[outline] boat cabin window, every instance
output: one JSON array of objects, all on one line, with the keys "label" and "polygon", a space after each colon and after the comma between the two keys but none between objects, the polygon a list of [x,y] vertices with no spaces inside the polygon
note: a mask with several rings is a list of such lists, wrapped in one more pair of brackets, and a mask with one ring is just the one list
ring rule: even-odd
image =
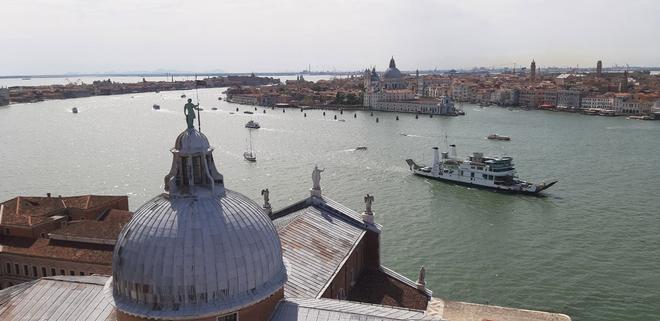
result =
[{"label": "boat cabin window", "polygon": [[471,177],[474,178],[475,177],[475,173],[473,172],[471,172]]},{"label": "boat cabin window", "polygon": [[488,177],[488,175],[486,174],[482,174],[482,177],[485,179],[489,178]]}]

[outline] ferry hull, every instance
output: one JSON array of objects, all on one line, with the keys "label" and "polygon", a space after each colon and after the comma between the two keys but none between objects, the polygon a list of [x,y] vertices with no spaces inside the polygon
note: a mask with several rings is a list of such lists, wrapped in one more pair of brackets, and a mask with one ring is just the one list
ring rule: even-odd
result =
[{"label": "ferry hull", "polygon": [[473,183],[472,181],[468,181],[451,178],[448,176],[435,175],[430,172],[422,170],[423,167],[419,166],[413,160],[406,160],[409,166],[414,175],[433,179],[453,184],[495,191],[513,194],[522,194],[527,195],[542,196],[541,192],[549,188],[558,182],[554,181],[548,183],[536,184],[533,185],[534,189],[527,189],[520,186],[508,186],[488,185]]}]

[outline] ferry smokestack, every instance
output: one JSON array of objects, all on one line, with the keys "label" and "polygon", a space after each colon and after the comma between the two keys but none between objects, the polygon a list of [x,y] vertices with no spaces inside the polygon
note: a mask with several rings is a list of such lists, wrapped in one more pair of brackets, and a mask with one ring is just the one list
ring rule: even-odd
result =
[{"label": "ferry smokestack", "polygon": [[451,144],[450,147],[450,149],[449,153],[450,157],[455,159],[456,157],[457,159],[456,146],[455,144]]},{"label": "ferry smokestack", "polygon": [[437,173],[438,173],[440,169],[439,154],[438,147],[433,147],[433,155],[432,172]]}]

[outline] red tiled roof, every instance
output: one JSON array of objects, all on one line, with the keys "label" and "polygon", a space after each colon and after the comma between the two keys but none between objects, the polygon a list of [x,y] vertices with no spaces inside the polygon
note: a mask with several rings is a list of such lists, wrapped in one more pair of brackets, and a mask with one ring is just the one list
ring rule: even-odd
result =
[{"label": "red tiled roof", "polygon": [[101,206],[125,196],[107,196],[86,195],[82,196],[60,197],[33,197],[19,196],[4,202],[0,204],[4,206],[0,220],[0,224],[15,225],[30,225],[30,216],[32,225],[38,224],[47,221],[51,216],[58,215],[62,215],[64,210],[68,208],[89,209]]},{"label": "red tiled roof", "polygon": [[0,244],[2,244],[2,253],[6,253],[20,255],[70,261],[96,264],[107,265],[111,265],[113,247],[105,245],[85,244],[58,241],[41,238],[34,240],[23,238],[3,236],[0,239]]},{"label": "red tiled roof", "polygon": [[118,235],[125,224],[129,222],[132,217],[132,212],[120,210],[112,209],[99,220],[83,220],[71,222],[64,227],[51,232],[50,234],[65,237],[73,237],[108,240],[116,240]]}]

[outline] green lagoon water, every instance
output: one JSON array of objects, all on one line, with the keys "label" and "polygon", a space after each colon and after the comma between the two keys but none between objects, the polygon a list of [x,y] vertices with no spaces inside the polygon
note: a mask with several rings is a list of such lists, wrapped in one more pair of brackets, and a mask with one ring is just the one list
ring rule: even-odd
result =
[{"label": "green lagoon water", "polygon": [[[382,263],[414,279],[421,264],[427,267],[427,282],[436,297],[565,313],[575,320],[648,320],[660,318],[660,123],[537,111],[521,111],[465,105],[466,117],[445,118],[400,114],[397,122],[395,114],[354,112],[306,111],[307,118],[297,109],[257,111],[254,115],[229,114],[237,108],[254,111],[254,107],[235,105],[216,100],[222,89],[200,89],[202,129],[216,148],[214,155],[228,187],[260,201],[259,190],[268,186],[274,208],[279,208],[308,196],[313,165],[327,168],[320,181],[326,195],[357,210],[363,210],[363,194],[374,194],[376,220],[384,226],[382,237]],[[20,195],[71,194],[128,194],[132,210],[162,190],[163,178],[169,170],[174,139],[185,127],[181,91],[51,101],[0,107],[0,200]],[[447,142],[457,144],[459,156],[478,151],[491,155],[512,155],[520,177],[532,181],[559,179],[559,183],[548,190],[545,197],[507,195],[432,181],[411,175],[404,160],[408,158],[430,163],[432,146],[446,149]],[[247,163],[242,158],[248,133],[243,124],[253,118],[263,126],[253,134],[258,163]],[[510,135],[512,142],[487,141],[484,137],[491,133]],[[368,146],[367,151],[354,151],[355,146]],[[155,102],[162,106],[159,112],[150,108]],[[70,108],[77,107],[81,113],[72,115]],[[346,122],[332,121],[335,114]],[[194,99],[195,91],[184,92]]]}]

